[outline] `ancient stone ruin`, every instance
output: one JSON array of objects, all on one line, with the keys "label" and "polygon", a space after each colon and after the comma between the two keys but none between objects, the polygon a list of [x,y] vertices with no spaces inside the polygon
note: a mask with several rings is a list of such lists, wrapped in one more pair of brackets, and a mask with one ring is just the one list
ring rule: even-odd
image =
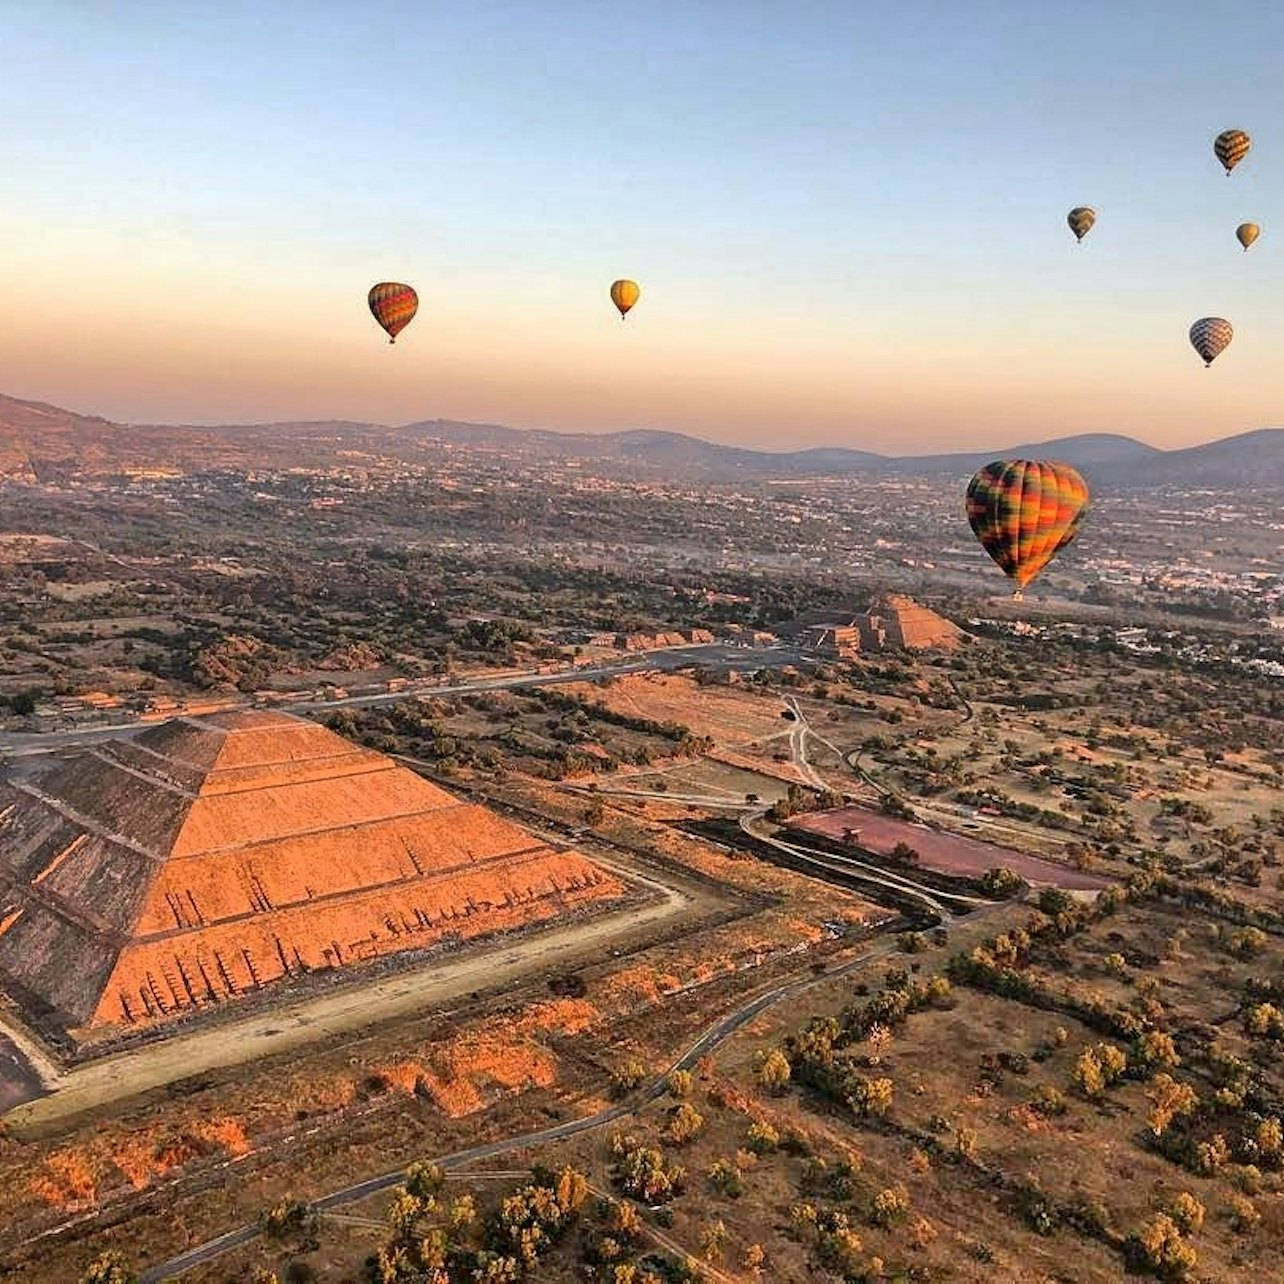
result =
[{"label": "ancient stone ruin", "polygon": [[621,883],[576,851],[558,851],[482,807],[462,802],[383,755],[360,748],[308,720],[276,712],[241,712],[174,720],[127,740],[104,742],[36,778],[0,783],[0,984],[32,1025],[50,1035],[84,1039],[183,1017],[318,969],[336,969],[391,953],[513,929],[623,895]]}]

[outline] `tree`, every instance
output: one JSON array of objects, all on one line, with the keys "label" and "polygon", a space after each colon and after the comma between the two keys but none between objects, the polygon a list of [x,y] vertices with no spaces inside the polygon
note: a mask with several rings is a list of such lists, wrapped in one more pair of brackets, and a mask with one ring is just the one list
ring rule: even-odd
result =
[{"label": "tree", "polygon": [[683,1145],[695,1139],[703,1131],[705,1124],[703,1116],[688,1102],[683,1102],[674,1110],[665,1133],[667,1139],[676,1145]]},{"label": "tree", "polygon": [[427,1200],[439,1193],[444,1185],[446,1178],[444,1170],[437,1164],[418,1162],[407,1168],[404,1184],[406,1191],[418,1199]]},{"label": "tree", "polygon": [[1083,1051],[1076,1063],[1073,1075],[1074,1083],[1084,1095],[1090,1099],[1096,1099],[1104,1092],[1106,1085],[1100,1064],[1093,1050],[1089,1048]]},{"label": "tree", "polygon": [[1187,1234],[1200,1228],[1205,1218],[1205,1206],[1193,1195],[1188,1192],[1182,1191],[1175,1197],[1170,1210],[1171,1217],[1182,1233]]},{"label": "tree", "polygon": [[1198,1103],[1198,1097],[1192,1088],[1175,1080],[1165,1072],[1156,1075],[1146,1094],[1153,1106],[1147,1117],[1147,1124],[1154,1136],[1159,1137],[1166,1131],[1173,1119],[1191,1114]]},{"label": "tree", "polygon": [[870,1029],[866,1037],[866,1041],[870,1049],[867,1059],[870,1066],[878,1066],[891,1045],[893,1038],[892,1032],[887,1026],[875,1023]]},{"label": "tree", "polygon": [[1147,1073],[1151,1073],[1160,1068],[1176,1068],[1181,1062],[1171,1035],[1162,1031],[1147,1031],[1134,1045],[1131,1060]]},{"label": "tree", "polygon": [[716,1262],[722,1259],[727,1237],[727,1231],[724,1223],[719,1220],[704,1228],[701,1238],[702,1253],[706,1261]]},{"label": "tree", "polygon": [[905,1187],[899,1185],[881,1190],[874,1198],[871,1208],[871,1219],[879,1226],[888,1227],[900,1220],[908,1213],[910,1206],[909,1194]]},{"label": "tree", "polygon": [[792,1071],[789,1061],[781,1051],[774,1049],[759,1054],[758,1075],[759,1084],[774,1094],[781,1094],[789,1083]]},{"label": "tree", "polygon": [[780,1142],[778,1131],[768,1122],[755,1122],[748,1130],[746,1138],[746,1146],[752,1153],[761,1156],[771,1153],[776,1150]]},{"label": "tree", "polygon": [[985,895],[997,899],[1007,899],[1016,895],[1024,885],[1019,876],[1004,867],[995,867],[986,871],[981,880],[981,889]]},{"label": "tree", "polygon": [[640,1086],[646,1080],[646,1070],[641,1061],[635,1058],[629,1058],[614,1074],[612,1084],[615,1095],[625,1095]]},{"label": "tree", "polygon": [[668,1086],[669,1093],[675,1100],[683,1100],[690,1096],[693,1085],[693,1076],[689,1071],[677,1070],[669,1075]]},{"label": "tree", "polygon": [[474,1197],[466,1192],[453,1200],[449,1207],[449,1222],[452,1230],[457,1232],[466,1229],[476,1221],[477,1213]]},{"label": "tree", "polygon": [[863,1117],[880,1117],[886,1114],[892,1105],[894,1090],[894,1082],[889,1078],[863,1079],[857,1077],[849,1087],[847,1100],[850,1107],[857,1114]]},{"label": "tree", "polygon": [[82,1277],[81,1284],[137,1284],[138,1277],[127,1265],[123,1255],[112,1250],[100,1256],[91,1263]]},{"label": "tree", "polygon": [[742,1269],[752,1278],[756,1278],[762,1275],[766,1262],[766,1253],[760,1244],[755,1243],[748,1246],[742,1259]]},{"label": "tree", "polygon": [[1255,1229],[1261,1221],[1261,1214],[1251,1200],[1241,1195],[1232,1193],[1229,1197],[1228,1205],[1231,1216],[1232,1227],[1238,1234],[1245,1234]]},{"label": "tree", "polygon": [[709,1170],[708,1175],[711,1183],[721,1194],[733,1199],[739,1198],[744,1192],[745,1187],[740,1170],[736,1164],[726,1159],[722,1159],[715,1162]]}]

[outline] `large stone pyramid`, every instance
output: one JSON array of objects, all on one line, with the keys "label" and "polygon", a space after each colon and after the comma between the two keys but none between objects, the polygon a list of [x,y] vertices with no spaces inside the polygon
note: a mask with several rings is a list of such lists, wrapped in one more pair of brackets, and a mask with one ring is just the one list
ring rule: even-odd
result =
[{"label": "large stone pyramid", "polygon": [[148,1024],[184,1016],[301,973],[517,927],[622,894],[622,884],[575,851],[557,851],[480,806],[463,803],[383,755],[356,747],[314,723],[282,713],[240,712],[171,721],[131,739],[106,742],[36,779],[0,783],[0,984],[39,1028],[80,1038],[102,1027]]}]

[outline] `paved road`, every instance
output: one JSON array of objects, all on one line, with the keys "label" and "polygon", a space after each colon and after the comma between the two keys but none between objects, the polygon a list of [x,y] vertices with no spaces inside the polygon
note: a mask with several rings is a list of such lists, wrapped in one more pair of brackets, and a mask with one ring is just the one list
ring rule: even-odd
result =
[{"label": "paved road", "polygon": [[[533,672],[497,677],[479,677],[455,683],[416,685],[398,692],[360,695],[333,700],[306,700],[269,707],[295,713],[311,714],[343,708],[374,707],[420,697],[462,695],[477,692],[570,683],[639,672],[650,669],[675,670],[696,664],[718,671],[752,670],[798,663],[800,656],[795,650],[779,646],[753,648],[714,643],[656,650],[629,659],[544,674]],[[158,722],[129,722],[44,732],[0,732],[0,754],[18,758],[39,755],[106,739],[133,736]],[[248,700],[235,708],[261,707]]]},{"label": "paved road", "polygon": [[[767,1009],[818,984],[844,977],[896,952],[899,947],[893,939],[879,944],[860,956],[820,976],[807,976],[779,984],[710,1026],[671,1066],[631,1100],[585,1117],[513,1137],[505,1138],[436,1158],[432,1161],[448,1171],[478,1161],[547,1144],[603,1127],[633,1115],[668,1091],[668,1079],[675,1069],[693,1070],[698,1061]],[[213,1239],[140,1274],[140,1284],[154,1284],[173,1279],[251,1242],[260,1234],[258,1227],[244,1226]],[[404,1180],[404,1166],[319,1197],[310,1207],[319,1212],[327,1212],[397,1186]]]}]

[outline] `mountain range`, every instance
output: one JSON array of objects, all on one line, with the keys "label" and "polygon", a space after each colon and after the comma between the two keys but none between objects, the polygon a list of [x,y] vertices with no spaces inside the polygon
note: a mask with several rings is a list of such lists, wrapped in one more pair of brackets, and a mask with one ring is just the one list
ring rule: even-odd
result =
[{"label": "mountain range", "polygon": [[209,426],[124,424],[47,405],[0,395],[0,480],[46,482],[141,471],[199,472],[220,469],[321,467],[381,462],[429,463],[451,449],[499,452],[533,458],[587,461],[624,474],[669,475],[712,481],[852,475],[903,476],[965,476],[996,457],[1057,458],[1083,471],[1095,488],[1207,487],[1217,489],[1267,482],[1284,485],[1284,429],[1261,429],[1190,448],[1162,450],[1121,434],[1095,433],[974,451],[916,456],[890,456],[837,446],[778,452],[722,445],[679,433],[643,430],[599,434],[525,430],[496,425],[430,419],[400,426],[338,421]]}]

